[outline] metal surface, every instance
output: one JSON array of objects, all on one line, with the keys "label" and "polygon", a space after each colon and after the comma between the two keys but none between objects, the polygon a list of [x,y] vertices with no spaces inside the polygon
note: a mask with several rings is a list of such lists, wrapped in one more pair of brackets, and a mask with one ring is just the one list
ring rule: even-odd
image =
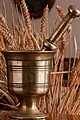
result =
[{"label": "metal surface", "polygon": [[49,39],[44,41],[44,46],[45,46],[47,50],[54,50],[56,48],[56,44],[60,39],[66,31],[72,22],[74,18],[75,20],[76,17],[80,17],[80,11],[77,9],[72,5],[71,4],[68,8],[68,12],[64,17],[63,19],[58,26],[54,32],[50,37]]},{"label": "metal surface", "polygon": [[47,93],[49,88],[49,82],[50,72],[52,71],[53,67],[53,58],[56,51],[56,50],[52,51],[4,51],[3,53],[6,60],[7,65],[7,69],[9,84],[9,90],[10,92],[14,92],[18,97],[21,103],[19,111],[18,111],[11,117],[14,119],[26,119],[31,120],[42,119],[46,119],[47,116],[42,113],[37,109],[36,102],[37,98]]}]

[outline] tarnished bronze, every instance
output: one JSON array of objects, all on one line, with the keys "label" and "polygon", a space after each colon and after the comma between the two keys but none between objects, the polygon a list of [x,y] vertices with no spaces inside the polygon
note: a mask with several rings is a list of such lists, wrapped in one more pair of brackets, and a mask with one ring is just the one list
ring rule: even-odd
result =
[{"label": "tarnished bronze", "polygon": [[47,116],[39,111],[36,105],[36,101],[40,96],[44,95],[48,92],[49,86],[49,82],[50,72],[52,71],[53,67],[53,58],[56,51],[56,50],[52,51],[4,51],[3,53],[6,60],[7,68],[7,72],[9,84],[9,90],[10,92],[14,92],[18,97],[21,103],[19,111],[18,111],[12,116],[11,117],[12,119],[27,120],[44,120],[48,117]]},{"label": "tarnished bronze", "polygon": [[80,10],[76,9],[73,5],[70,5],[68,8],[68,12],[58,26],[54,32],[50,37],[49,39],[44,41],[44,46],[45,46],[47,50],[54,50],[56,46],[56,44],[60,39],[66,31],[72,22],[74,18],[75,20],[76,17],[80,17]]}]

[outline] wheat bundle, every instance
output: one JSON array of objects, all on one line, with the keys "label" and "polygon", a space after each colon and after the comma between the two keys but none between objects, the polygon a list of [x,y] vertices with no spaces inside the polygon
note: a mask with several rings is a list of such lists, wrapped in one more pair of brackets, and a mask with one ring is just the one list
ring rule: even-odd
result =
[{"label": "wheat bundle", "polygon": [[[75,65],[75,67],[72,72],[70,76],[70,79],[68,81],[67,87],[63,87],[63,74],[68,73],[70,74],[69,71],[63,71],[64,69],[64,60],[66,49],[66,45],[67,45],[65,37],[65,35],[60,39],[62,39],[60,43],[59,42],[59,47],[61,55],[61,57],[59,57],[57,61],[55,58],[55,67],[54,72],[51,73],[51,83],[48,94],[39,100],[38,103],[39,109],[44,112],[44,113],[48,115],[49,120],[57,119],[57,117],[56,116],[61,114],[76,115],[80,115],[80,80],[79,75],[80,69],[79,65],[80,67],[80,61],[79,59],[78,64]],[[64,13],[65,14],[61,7],[59,6],[57,6],[57,10],[59,13],[61,19],[65,18],[64,17]],[[71,37],[71,26],[70,26],[67,31],[69,36],[69,41]],[[74,118],[74,120],[76,119],[78,118]],[[60,58],[60,63],[59,61]],[[59,67],[58,65],[59,62]],[[67,118],[70,119],[72,118]],[[57,69],[58,68],[60,69]],[[60,117],[59,118],[60,120]]]}]

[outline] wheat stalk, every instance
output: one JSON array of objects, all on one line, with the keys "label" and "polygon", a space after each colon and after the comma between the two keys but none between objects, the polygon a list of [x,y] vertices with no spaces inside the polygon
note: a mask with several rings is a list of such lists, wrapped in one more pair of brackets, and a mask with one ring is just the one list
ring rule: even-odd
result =
[{"label": "wheat stalk", "polygon": [[3,37],[0,33],[0,51],[3,51],[5,48],[4,39],[3,41]]},{"label": "wheat stalk", "polygon": [[5,41],[4,42],[7,49],[11,49],[15,50],[16,49],[15,44],[13,37],[8,30],[7,32],[5,28],[4,30],[4,28],[0,26],[0,32],[3,36]]},{"label": "wheat stalk", "polygon": [[25,0],[21,0],[21,8],[24,16],[26,27],[28,28],[29,32],[32,32],[32,28],[31,24],[30,15],[28,11],[27,4],[26,6]]},{"label": "wheat stalk", "polygon": [[44,40],[46,36],[44,35],[46,35],[46,31],[47,27],[46,29],[47,24],[46,26],[47,22],[48,12],[49,11],[48,6],[48,4],[45,9],[44,7],[43,14],[41,22],[41,26],[40,30],[41,38]]}]

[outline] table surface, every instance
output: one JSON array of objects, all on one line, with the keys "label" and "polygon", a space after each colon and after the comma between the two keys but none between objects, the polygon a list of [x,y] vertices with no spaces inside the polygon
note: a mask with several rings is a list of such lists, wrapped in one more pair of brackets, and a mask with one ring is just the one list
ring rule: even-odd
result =
[{"label": "table surface", "polygon": [[[80,120],[80,115],[68,115],[60,114],[62,115],[57,115],[57,117],[53,117],[55,118],[52,120]],[[10,117],[10,115],[13,113],[10,111],[0,111],[0,120],[11,120]],[[48,119],[51,120],[53,119]]]}]

